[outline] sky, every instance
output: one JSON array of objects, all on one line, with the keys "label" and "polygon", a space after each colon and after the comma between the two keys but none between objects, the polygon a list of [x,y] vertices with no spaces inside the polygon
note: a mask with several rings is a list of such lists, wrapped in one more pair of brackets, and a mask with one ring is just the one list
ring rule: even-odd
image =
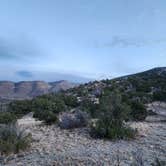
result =
[{"label": "sky", "polygon": [[42,80],[46,81],[67,80],[74,82],[85,82],[89,80],[95,80],[107,78],[111,78],[134,73],[150,69],[156,67],[161,67],[166,66],[166,0],[0,0],[0,80],[22,81],[23,80]]}]

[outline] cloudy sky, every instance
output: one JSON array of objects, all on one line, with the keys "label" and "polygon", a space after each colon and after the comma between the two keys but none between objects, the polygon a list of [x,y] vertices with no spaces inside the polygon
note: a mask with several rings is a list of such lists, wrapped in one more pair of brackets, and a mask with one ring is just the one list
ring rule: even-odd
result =
[{"label": "cloudy sky", "polygon": [[11,80],[15,81],[28,80],[38,80],[53,81],[61,79],[66,79],[72,81],[85,81],[92,79],[110,78],[127,74],[134,73],[155,67],[166,66],[166,0],[0,0],[0,80]]}]

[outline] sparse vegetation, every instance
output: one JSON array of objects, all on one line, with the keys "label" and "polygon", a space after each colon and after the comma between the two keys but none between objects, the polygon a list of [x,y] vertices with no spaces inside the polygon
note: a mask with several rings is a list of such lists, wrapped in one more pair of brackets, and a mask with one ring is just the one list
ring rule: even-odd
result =
[{"label": "sparse vegetation", "polygon": [[88,99],[86,99],[81,102],[81,106],[80,107],[82,111],[86,112],[93,118],[95,118],[97,116],[98,112],[98,106],[100,105],[95,104],[91,101]]},{"label": "sparse vegetation", "polygon": [[43,121],[47,124],[50,125],[55,123],[56,121],[57,123],[57,119],[58,119],[56,114],[50,111],[46,110],[41,110],[43,111],[35,111],[34,115],[34,119],[35,118],[39,120]]},{"label": "sparse vegetation", "polygon": [[25,150],[30,147],[31,137],[31,135],[30,134],[26,134],[25,132],[21,130],[15,125],[11,124],[13,125],[5,125],[1,126],[0,131],[0,153],[3,154],[17,153],[23,150]]},{"label": "sparse vegetation", "polygon": [[9,104],[8,109],[8,111],[15,115],[18,119],[19,118],[28,113],[31,112],[31,107],[32,105],[31,100],[23,100],[21,101],[13,101]]},{"label": "sparse vegetation", "polygon": [[[126,77],[119,78],[111,80],[107,80],[91,82],[72,89],[54,94],[49,94],[37,97],[31,100],[18,101],[14,101],[10,103],[8,108],[9,112],[0,115],[0,123],[7,123],[11,122],[20,117],[30,112],[34,112],[34,117],[38,119],[43,121],[48,124],[56,123],[58,114],[64,112],[69,111],[72,109],[79,109],[82,111],[87,113],[92,118],[98,119],[95,125],[91,129],[93,135],[97,135],[100,137],[114,138],[118,138],[133,137],[134,133],[131,129],[125,126],[124,122],[128,120],[141,121],[145,119],[148,114],[144,105],[155,100],[159,100],[164,101],[166,88],[165,83],[165,75],[159,74],[158,76],[158,72],[152,70],[152,71],[142,73]],[[64,119],[70,119],[69,117]]]},{"label": "sparse vegetation", "polygon": [[[42,146],[42,152],[44,152],[46,148],[51,153],[53,148],[55,152],[59,151],[59,146],[65,154],[66,149],[70,151],[70,146],[74,151],[76,147],[78,147],[77,151],[82,158],[81,155],[87,153],[88,157],[94,155],[94,160],[97,164],[110,162],[109,165],[113,163],[110,159],[111,158],[117,166],[125,162],[132,165],[143,165],[154,160],[153,155],[162,154],[152,163],[148,163],[154,166],[161,166],[165,164],[163,158],[165,150],[162,146],[164,138],[164,124],[156,124],[136,121],[143,121],[147,115],[156,115],[151,111],[147,111],[145,105],[149,108],[151,104],[147,104],[157,100],[165,102],[165,93],[166,89],[165,84],[165,78],[150,75],[142,74],[112,80],[98,81],[89,83],[59,93],[43,95],[30,100],[20,101],[12,101],[8,108],[8,112],[4,112],[0,114],[0,123],[4,124],[8,124],[28,113],[33,112],[34,117],[45,122],[45,124],[53,124],[58,123],[61,129],[70,129],[67,132],[54,127],[40,125],[31,129],[32,132],[37,133],[44,139],[35,147],[40,151]],[[15,153],[27,149],[30,145],[30,136],[7,125],[2,125],[4,130],[0,129],[0,154],[6,154]],[[142,136],[132,143],[132,147],[129,141],[118,141],[114,144],[109,141],[95,140],[96,138],[113,140],[126,139],[134,139],[137,135]],[[157,134],[161,149],[157,148],[156,152],[152,151],[148,151],[147,155],[142,157],[151,146],[155,147],[156,137]],[[115,153],[115,149],[120,149],[116,157],[111,156]],[[108,151],[107,146],[111,155],[106,156]],[[83,152],[79,153],[78,149],[83,149]],[[141,151],[136,151],[140,145]],[[81,162],[83,160],[87,162],[87,158],[81,159]],[[76,130],[70,130],[74,128],[81,128]],[[87,135],[90,134],[94,139],[91,138]],[[58,142],[60,144],[56,150],[57,144]],[[148,162],[147,159],[150,155],[150,159]],[[40,152],[33,152],[35,157],[35,154]],[[107,161],[102,159],[106,157]],[[132,128],[127,124],[131,124]],[[38,136],[36,136],[36,140],[38,140]],[[67,140],[64,144],[63,140]],[[85,149],[81,148],[85,145]],[[122,145],[122,149],[118,147]],[[52,157],[52,153],[48,155]],[[37,161],[34,157],[33,161]],[[143,139],[144,144],[141,143]],[[73,140],[75,141],[73,145]],[[23,124],[22,119],[21,122]],[[154,131],[158,132],[150,132]]]},{"label": "sparse vegetation", "polygon": [[52,112],[57,113],[62,112],[66,110],[66,106],[63,100],[57,96],[56,95],[52,95],[52,94],[50,95],[46,95],[38,97],[32,100],[32,111],[36,112],[39,111],[39,112],[43,110],[51,111]]},{"label": "sparse vegetation", "polygon": [[45,122],[47,124],[51,124],[56,122],[57,120],[57,113],[62,112],[66,110],[66,105],[65,107],[64,101],[59,98],[58,99],[55,95],[53,98],[53,95],[45,95],[40,97],[39,97],[33,100],[32,101],[32,110],[34,113],[34,117]]},{"label": "sparse vegetation", "polygon": [[1,112],[0,115],[0,124],[7,124],[15,122],[17,118],[13,113],[7,112]]},{"label": "sparse vegetation", "polygon": [[134,121],[135,120],[140,121],[145,119],[147,115],[147,111],[144,105],[145,104],[143,104],[140,102],[136,101],[132,101],[131,103],[131,107],[132,111],[131,111],[130,115]]},{"label": "sparse vegetation", "polygon": [[135,134],[135,131],[132,129],[124,125],[124,122],[127,118],[130,112],[130,107],[122,102],[122,100],[121,95],[117,92],[112,92],[109,96],[105,96],[101,98],[100,113],[97,121],[91,127],[91,135],[94,137],[101,138],[120,139],[129,138],[133,138]]}]

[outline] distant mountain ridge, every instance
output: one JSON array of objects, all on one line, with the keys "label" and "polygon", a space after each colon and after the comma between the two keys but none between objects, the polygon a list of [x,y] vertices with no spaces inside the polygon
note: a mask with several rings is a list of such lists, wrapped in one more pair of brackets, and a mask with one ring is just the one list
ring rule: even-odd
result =
[{"label": "distant mountain ridge", "polygon": [[[34,81],[26,81],[18,82],[4,81],[0,81],[0,99],[1,101],[7,99],[7,100],[16,99],[27,99],[31,98],[45,94],[58,92],[63,90],[67,90],[71,88],[77,87],[79,87],[74,90],[76,91],[80,89],[82,91],[87,91],[87,89],[92,89],[90,90],[94,93],[98,93],[98,92],[103,90],[103,88],[110,87],[112,83],[112,81],[115,81],[117,86],[127,90],[128,91],[132,91],[132,93],[140,91],[141,93],[145,91],[149,94],[154,92],[161,93],[166,93],[166,67],[157,67],[159,68],[154,68],[146,71],[130,75],[120,77],[109,80],[104,80],[91,82],[77,86],[80,84],[71,83],[67,81],[63,80],[54,82]],[[92,93],[90,92],[86,92],[90,94]]]},{"label": "distant mountain ridge", "polygon": [[15,82],[17,83],[10,81],[0,81],[0,98],[3,99],[24,99],[33,98],[33,97],[49,93],[58,92],[62,90],[66,90],[74,87],[78,85],[77,84],[71,83],[67,81],[63,80],[55,82],[33,81],[27,81]]}]

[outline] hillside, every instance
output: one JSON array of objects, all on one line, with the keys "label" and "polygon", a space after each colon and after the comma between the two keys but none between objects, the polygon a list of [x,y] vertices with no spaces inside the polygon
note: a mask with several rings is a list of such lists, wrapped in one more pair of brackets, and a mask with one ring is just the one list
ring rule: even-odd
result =
[{"label": "hillside", "polygon": [[156,68],[143,72],[135,74],[117,78],[109,80],[96,81],[83,84],[79,86],[76,84],[65,81],[49,82],[49,83],[42,81],[25,81],[14,83],[16,82],[6,81],[0,81],[0,96],[1,100],[4,99],[27,99],[45,94],[68,90],[66,93],[70,93],[72,92],[75,96],[82,97],[87,95],[93,97],[100,95],[103,91],[105,89],[112,89],[112,85],[113,85],[125,92],[130,93],[134,93],[138,92],[139,94],[144,93],[146,93],[146,96],[150,94],[151,95],[153,94],[157,96],[155,97],[160,97],[166,93],[166,84],[165,86],[166,78],[166,67],[161,67],[163,68]]},{"label": "hillside", "polygon": [[[1,135],[0,150],[2,156],[1,163],[7,166],[11,166],[16,164],[21,165],[39,165],[43,166],[48,165],[78,165],[82,162],[82,165],[134,165],[165,165],[166,161],[165,155],[166,143],[165,137],[166,107],[166,68],[155,68],[155,69],[132,75],[109,80],[95,81],[84,84],[59,92],[59,87],[66,87],[66,83],[58,82],[58,88],[54,89],[56,83],[52,83],[45,85],[37,84],[56,93],[52,93],[34,97],[30,100],[13,101],[6,105],[5,112],[3,107],[0,114]],[[6,130],[12,132],[16,135],[15,142],[12,141],[8,135],[9,139],[6,139]],[[20,89],[23,94],[27,94],[30,88],[25,90],[24,87],[28,87],[27,84],[23,84]],[[10,125],[16,123],[13,131]],[[22,134],[17,136],[20,130]],[[52,89],[47,87],[52,85]],[[16,144],[21,143],[19,147]],[[9,156],[3,155],[9,153]],[[11,153],[17,153],[15,156]],[[19,148],[17,152],[17,147]]]},{"label": "hillside", "polygon": [[105,93],[109,92],[113,90],[118,89],[122,94],[123,95],[136,100],[136,99],[140,100],[145,103],[147,103],[153,100],[159,100],[165,101],[166,99],[166,67],[161,67],[163,68],[156,68],[143,72],[131,75],[121,77],[109,80],[110,79],[99,81],[91,82],[72,89],[70,89],[65,93],[69,94],[73,94],[75,96],[79,97],[79,100],[83,100],[88,97],[92,100],[98,100],[95,98],[98,98]]},{"label": "hillside", "polygon": [[70,88],[72,88],[77,85],[76,84],[70,83],[67,81],[60,81],[48,83],[43,81],[26,81],[14,83],[15,82],[5,81],[0,81],[0,98],[3,99],[26,99],[41,95],[49,93],[56,92],[63,90],[66,90]]}]

